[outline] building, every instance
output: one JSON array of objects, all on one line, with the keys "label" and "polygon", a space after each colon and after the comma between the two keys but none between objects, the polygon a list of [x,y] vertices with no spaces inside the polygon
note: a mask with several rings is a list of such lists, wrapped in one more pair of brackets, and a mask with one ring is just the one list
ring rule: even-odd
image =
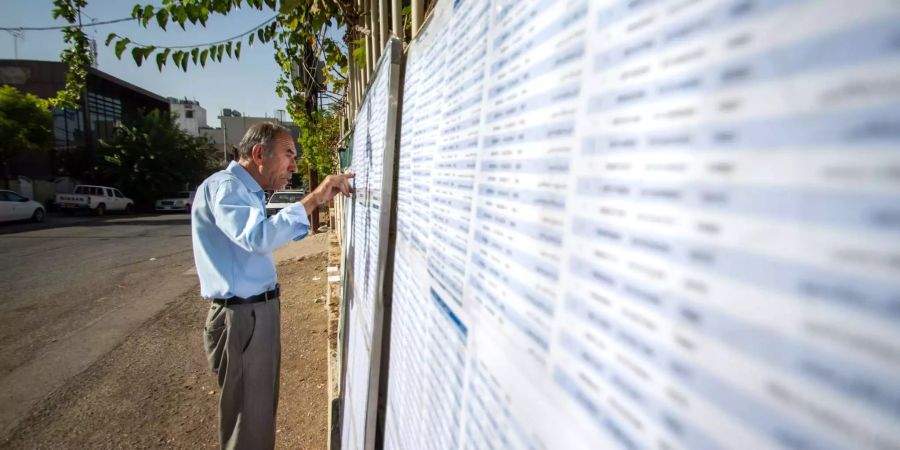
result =
[{"label": "building", "polygon": [[[127,118],[135,116],[139,110],[150,111],[155,109],[165,112],[170,112],[169,101],[163,97],[93,68],[89,68],[86,86],[86,98],[81,98],[81,107],[76,109],[54,109],[54,146],[43,154],[30,154],[10,162],[11,173],[38,179],[49,179],[59,175],[80,175],[92,165],[99,140],[112,137],[115,126]],[[51,61],[16,60],[0,60],[0,84],[13,86],[21,91],[45,98],[53,97],[64,87],[67,68],[63,63]]]},{"label": "building", "polygon": [[236,148],[241,139],[248,129],[255,124],[266,121],[279,123],[288,128],[295,141],[299,138],[300,130],[295,124],[274,118],[262,117],[246,117],[241,115],[235,111],[225,109],[226,115],[219,116],[221,128],[204,128],[200,129],[200,134],[207,137],[208,142],[217,149],[223,160],[237,160]]},{"label": "building", "polygon": [[185,99],[178,99],[170,97],[168,99],[171,111],[177,114],[176,122],[179,127],[193,136],[200,136],[200,129],[210,128],[207,124],[207,114],[205,108],[201,107],[198,101]]}]

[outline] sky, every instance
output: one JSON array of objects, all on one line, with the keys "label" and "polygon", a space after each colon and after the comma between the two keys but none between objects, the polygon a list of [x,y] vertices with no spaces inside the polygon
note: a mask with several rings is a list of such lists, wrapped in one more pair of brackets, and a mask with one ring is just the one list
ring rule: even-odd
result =
[{"label": "sky", "polygon": [[[136,66],[128,48],[122,55],[122,61],[116,58],[113,47],[104,46],[107,35],[112,32],[143,44],[168,46],[202,44],[232,37],[249,30],[275,15],[271,10],[260,11],[246,7],[224,16],[211,14],[206,27],[186,25],[187,31],[182,31],[178,25],[170,22],[166,31],[161,31],[153,19],[147,29],[142,28],[136,20],[87,28],[88,36],[97,40],[98,69],[116,77],[164,97],[186,98],[198,101],[207,112],[207,124],[218,128],[221,108],[236,109],[246,116],[274,117],[276,110],[286,110],[285,101],[275,93],[275,84],[281,71],[274,59],[274,50],[271,44],[262,45],[257,42],[250,48],[244,40],[240,60],[223,58],[222,63],[208,62],[205,68],[189,66],[187,73],[175,68],[170,59],[161,73],[157,68],[154,55],[140,67]],[[65,25],[64,20],[54,20],[51,15],[52,5],[51,0],[1,0],[3,13],[0,17],[0,27],[37,27]],[[57,61],[64,46],[62,30],[48,31],[24,31],[24,40],[18,40],[18,59]],[[112,20],[129,17],[135,2],[124,0],[88,0],[88,5],[83,11],[83,23]],[[6,31],[0,31],[0,59],[14,59],[15,51],[13,35]],[[160,5],[160,1],[144,0],[143,4]]]}]

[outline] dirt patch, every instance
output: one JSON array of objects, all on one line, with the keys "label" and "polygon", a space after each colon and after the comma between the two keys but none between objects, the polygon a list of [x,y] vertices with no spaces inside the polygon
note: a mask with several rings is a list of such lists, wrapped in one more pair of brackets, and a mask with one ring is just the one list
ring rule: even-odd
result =
[{"label": "dirt patch", "polygon": [[[202,349],[201,331],[207,308],[196,289],[177,300],[89,368],[50,396],[18,426],[0,448],[25,449],[101,448],[105,449],[162,448],[200,449],[217,447],[217,412],[218,392],[214,377],[209,373]],[[279,276],[282,286],[282,371],[278,423],[277,447],[285,449],[324,449],[327,433],[327,312],[325,308],[326,277],[325,273],[326,257],[323,253],[279,265]]]},{"label": "dirt patch", "polygon": [[284,449],[326,449],[327,435],[327,312],[325,307],[326,289],[326,257],[324,252],[312,257],[307,257],[294,263],[283,264],[279,269],[279,278],[286,297],[282,305],[282,363],[281,388],[277,429],[276,447]]}]

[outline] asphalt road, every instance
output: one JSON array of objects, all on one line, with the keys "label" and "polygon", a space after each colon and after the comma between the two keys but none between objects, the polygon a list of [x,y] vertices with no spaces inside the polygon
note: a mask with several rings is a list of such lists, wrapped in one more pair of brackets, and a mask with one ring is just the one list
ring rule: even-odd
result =
[{"label": "asphalt road", "polygon": [[184,214],[87,217],[65,217],[52,215],[42,224],[13,223],[0,224],[0,441],[39,402],[116,346],[148,319],[197,284],[192,258],[189,215]]}]

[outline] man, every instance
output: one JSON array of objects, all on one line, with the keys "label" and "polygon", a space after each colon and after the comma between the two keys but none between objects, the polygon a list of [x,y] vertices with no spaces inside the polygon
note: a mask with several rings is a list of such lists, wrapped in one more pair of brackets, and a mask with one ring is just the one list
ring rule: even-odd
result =
[{"label": "man", "polygon": [[195,263],[200,280],[201,295],[211,301],[204,332],[204,344],[210,368],[217,375],[221,394],[219,408],[219,429],[220,447],[230,449],[272,449],[275,441],[275,422],[279,390],[280,354],[280,314],[279,291],[272,251],[285,243],[306,237],[309,227],[307,215],[339,193],[350,196],[350,174],[328,176],[315,190],[301,200],[267,219],[264,201],[264,190],[282,190],[295,171],[297,153],[292,137],[286,128],[272,123],[259,123],[249,129],[238,146],[240,160],[209,177],[198,187],[192,209],[192,235]]}]

